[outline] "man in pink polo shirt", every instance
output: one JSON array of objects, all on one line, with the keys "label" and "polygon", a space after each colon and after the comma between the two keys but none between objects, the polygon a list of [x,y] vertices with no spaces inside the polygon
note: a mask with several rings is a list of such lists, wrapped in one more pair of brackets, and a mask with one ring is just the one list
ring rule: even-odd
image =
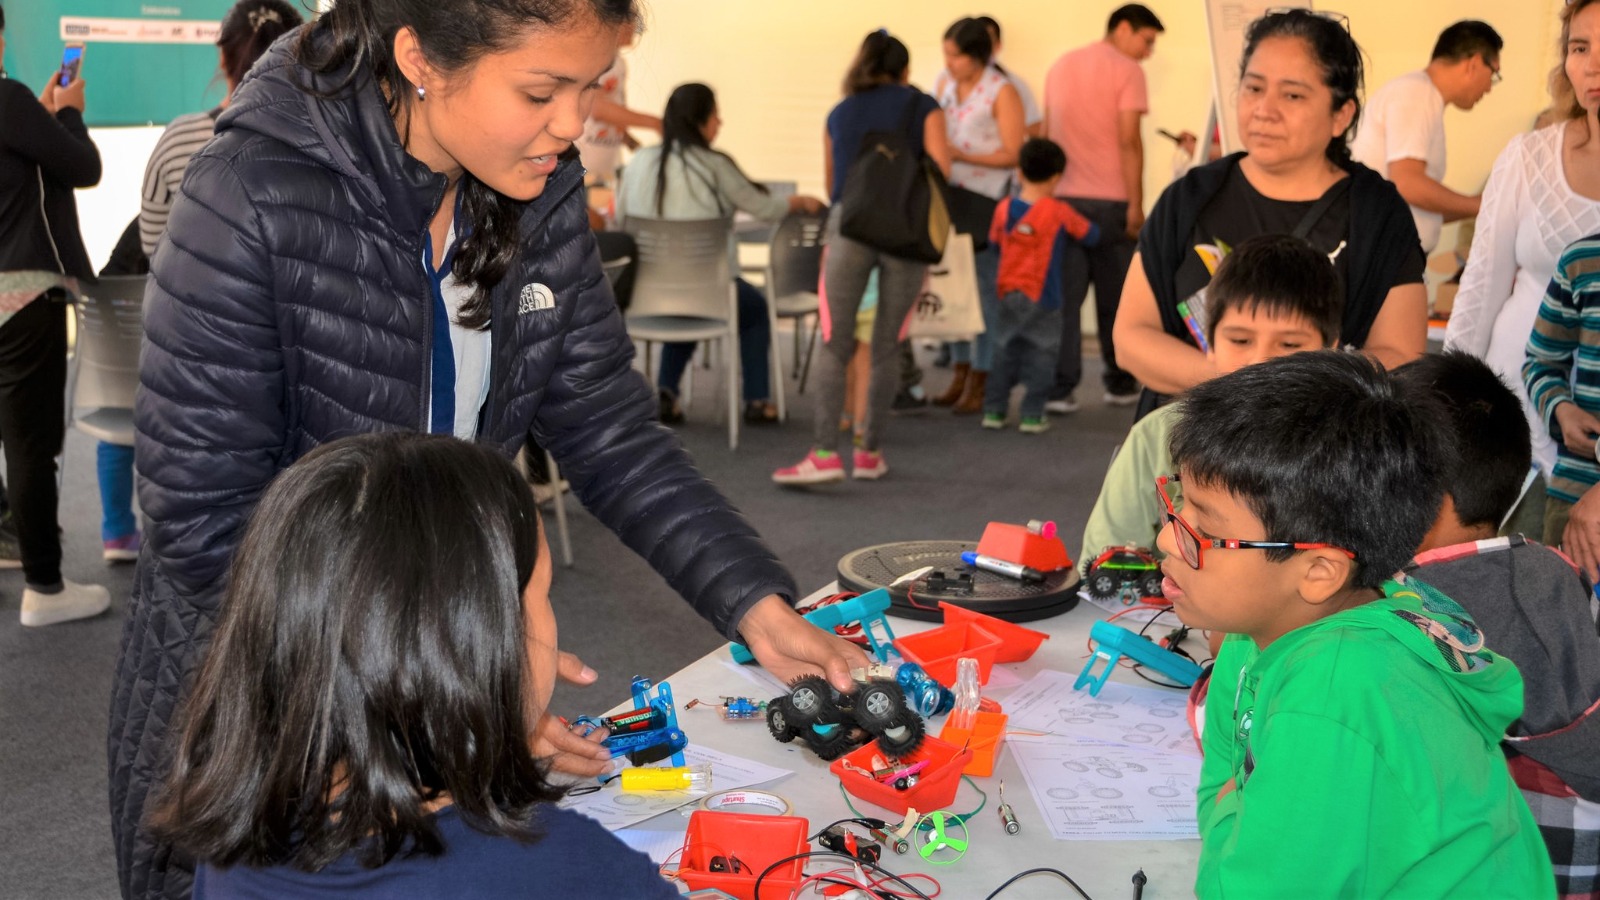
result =
[{"label": "man in pink polo shirt", "polygon": [[1064,54],[1052,65],[1045,82],[1045,134],[1064,148],[1068,164],[1055,192],[1098,226],[1103,236],[1099,245],[1089,249],[1073,242],[1063,258],[1063,330],[1055,384],[1047,410],[1066,414],[1079,408],[1075,392],[1082,375],[1080,309],[1092,278],[1095,289],[1099,341],[1104,362],[1104,401],[1123,407],[1137,402],[1140,387],[1133,376],[1117,366],[1111,333],[1123,285],[1144,219],[1142,180],[1144,158],[1139,121],[1148,108],[1145,77],[1139,63],[1151,55],[1163,25],[1152,11],[1141,4],[1126,4],[1110,14],[1105,38]]}]

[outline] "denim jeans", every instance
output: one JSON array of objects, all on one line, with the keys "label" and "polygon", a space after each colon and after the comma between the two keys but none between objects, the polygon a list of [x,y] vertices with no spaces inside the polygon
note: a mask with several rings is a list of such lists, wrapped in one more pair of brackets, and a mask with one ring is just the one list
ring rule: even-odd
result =
[{"label": "denim jeans", "polygon": [[[741,278],[735,278],[743,393],[745,402],[770,399],[770,373],[771,325],[768,315],[767,301],[761,291]],[[691,360],[696,344],[692,342],[669,342],[663,344],[657,382],[659,388],[677,394],[683,374]]]},{"label": "denim jeans", "polygon": [[132,510],[134,447],[101,442],[97,446],[97,465],[99,486],[102,503],[102,539],[107,541],[132,535],[136,530],[136,521]]},{"label": "denim jeans", "polygon": [[1045,404],[1054,385],[1063,311],[1059,309],[1046,309],[1020,292],[1010,292],[996,304],[994,319],[990,320],[994,350],[994,361],[985,390],[984,413],[1004,416],[1008,410],[1010,393],[1018,383],[1025,389],[1020,412],[1022,418],[1043,418]]},{"label": "denim jeans", "polygon": [[950,342],[952,363],[969,363],[974,371],[989,372],[993,366],[994,346],[992,341],[993,319],[999,300],[997,293],[997,280],[999,264],[998,246],[992,244],[974,253],[974,261],[981,311],[986,330],[969,341]]}]

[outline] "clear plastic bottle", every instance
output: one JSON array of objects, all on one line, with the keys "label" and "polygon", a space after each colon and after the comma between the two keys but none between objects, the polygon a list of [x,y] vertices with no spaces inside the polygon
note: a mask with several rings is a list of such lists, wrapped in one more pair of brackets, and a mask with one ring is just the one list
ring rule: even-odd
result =
[{"label": "clear plastic bottle", "polygon": [[955,702],[949,721],[951,725],[958,728],[969,729],[973,727],[981,696],[977,661],[972,658],[962,658],[958,660],[956,684],[954,688]]}]

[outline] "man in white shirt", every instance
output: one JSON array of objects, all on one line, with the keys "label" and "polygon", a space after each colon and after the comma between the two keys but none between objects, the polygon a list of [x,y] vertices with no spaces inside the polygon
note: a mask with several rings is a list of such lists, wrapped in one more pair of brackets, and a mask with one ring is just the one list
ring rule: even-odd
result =
[{"label": "man in white shirt", "polygon": [[1446,148],[1443,114],[1447,104],[1469,111],[1499,82],[1500,54],[1504,41],[1492,27],[1482,21],[1464,20],[1449,26],[1438,36],[1428,68],[1397,77],[1376,91],[1365,105],[1351,150],[1355,159],[1389,178],[1412,209],[1424,253],[1431,253],[1437,245],[1443,223],[1477,216],[1480,196],[1459,194],[1440,183],[1446,171]]}]

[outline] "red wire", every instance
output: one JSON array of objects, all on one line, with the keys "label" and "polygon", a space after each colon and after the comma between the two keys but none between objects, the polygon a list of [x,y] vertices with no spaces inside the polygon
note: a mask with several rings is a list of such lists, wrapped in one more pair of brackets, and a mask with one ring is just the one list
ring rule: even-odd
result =
[{"label": "red wire", "polygon": [[[797,607],[796,612],[802,615],[823,607],[844,601],[858,596],[855,592],[840,592],[820,599],[814,603],[803,607]],[[856,622],[835,627],[834,631],[837,635],[860,645],[867,645],[867,640],[860,623]]]}]

